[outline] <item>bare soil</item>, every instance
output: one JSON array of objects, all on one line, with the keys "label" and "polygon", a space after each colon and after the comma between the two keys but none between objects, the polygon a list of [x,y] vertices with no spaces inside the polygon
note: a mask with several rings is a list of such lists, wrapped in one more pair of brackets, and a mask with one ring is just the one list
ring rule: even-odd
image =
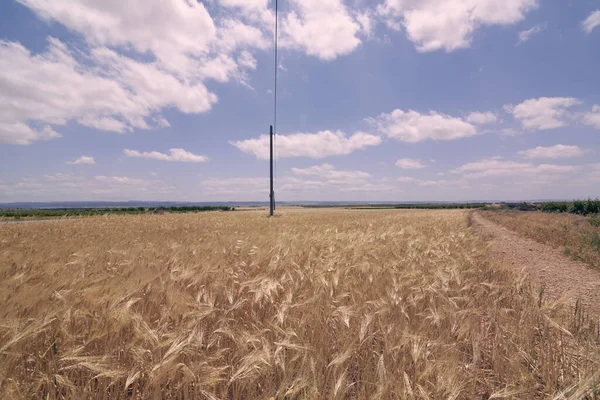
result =
[{"label": "bare soil", "polygon": [[574,302],[579,299],[594,315],[600,315],[600,272],[590,269],[586,264],[572,260],[565,256],[561,248],[554,248],[520,236],[516,233],[486,219],[478,213],[471,213],[471,220],[473,229],[489,241],[489,249],[493,257],[502,264],[521,270],[528,274],[536,286],[544,289],[544,297],[556,300],[563,298],[568,299]]}]

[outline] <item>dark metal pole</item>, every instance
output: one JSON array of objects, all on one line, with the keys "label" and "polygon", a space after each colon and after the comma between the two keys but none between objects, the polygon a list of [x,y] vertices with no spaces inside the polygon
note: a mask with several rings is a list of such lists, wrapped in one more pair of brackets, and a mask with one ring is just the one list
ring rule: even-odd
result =
[{"label": "dark metal pole", "polygon": [[273,164],[274,159],[273,158],[273,126],[270,126],[270,216],[274,216],[274,190],[273,177],[274,173]]},{"label": "dark metal pole", "polygon": [[[271,143],[275,142],[275,153],[276,151],[276,136],[278,132],[277,129],[277,89],[278,67],[278,0],[275,0],[275,65],[275,69],[274,73],[275,77],[274,84],[274,126],[271,127]],[[271,147],[271,198],[272,203],[271,216],[275,210],[276,206],[275,197],[273,186],[273,162],[275,162],[275,175],[276,173],[276,165],[277,159],[273,160],[273,144]]]}]

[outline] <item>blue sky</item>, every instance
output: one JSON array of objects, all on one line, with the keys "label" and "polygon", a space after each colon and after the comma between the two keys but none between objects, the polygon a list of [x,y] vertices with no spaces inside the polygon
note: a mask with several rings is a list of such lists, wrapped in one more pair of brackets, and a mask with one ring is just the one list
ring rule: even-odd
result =
[{"label": "blue sky", "polygon": [[[597,1],[491,0],[280,0],[277,196],[279,200],[415,201],[501,200],[600,197],[600,9]],[[273,37],[274,3],[269,0],[134,0],[126,2],[114,0],[8,0],[0,3],[0,201],[121,200],[239,201],[268,200],[267,130],[273,121]]]}]

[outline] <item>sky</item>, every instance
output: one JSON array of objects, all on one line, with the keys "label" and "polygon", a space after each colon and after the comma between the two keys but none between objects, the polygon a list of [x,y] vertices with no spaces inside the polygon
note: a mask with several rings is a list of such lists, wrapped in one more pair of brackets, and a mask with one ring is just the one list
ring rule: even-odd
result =
[{"label": "sky", "polygon": [[[597,0],[280,0],[276,145],[276,199],[282,201],[443,201],[566,199],[600,197],[600,5]],[[3,0],[0,4],[0,202],[29,201],[141,200],[156,201],[269,201],[268,131],[274,120],[274,0]]]}]

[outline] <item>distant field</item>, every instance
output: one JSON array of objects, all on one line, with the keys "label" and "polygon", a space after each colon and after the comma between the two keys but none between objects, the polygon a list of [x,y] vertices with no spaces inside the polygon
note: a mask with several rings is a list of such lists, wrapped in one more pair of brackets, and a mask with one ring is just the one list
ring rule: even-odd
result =
[{"label": "distant field", "polygon": [[592,267],[600,269],[600,221],[597,216],[586,217],[569,214],[543,213],[505,212],[492,212],[488,211],[483,213],[486,218],[535,241],[563,249],[565,254],[575,260],[584,262]]},{"label": "distant field", "polygon": [[597,325],[556,306],[541,306],[526,281],[488,259],[485,243],[467,226],[467,210],[429,211],[291,210],[270,219],[260,212],[109,216],[37,224],[0,226],[0,398],[171,399],[428,399],[548,398],[565,390],[564,399],[589,384],[590,373],[598,370]]},{"label": "distant field", "polygon": [[227,206],[184,206],[182,207],[134,207],[112,208],[76,208],[54,209],[0,209],[0,220],[39,219],[74,217],[82,217],[102,215],[126,215],[149,214],[176,213],[188,213],[212,211],[232,211],[236,208]]}]

